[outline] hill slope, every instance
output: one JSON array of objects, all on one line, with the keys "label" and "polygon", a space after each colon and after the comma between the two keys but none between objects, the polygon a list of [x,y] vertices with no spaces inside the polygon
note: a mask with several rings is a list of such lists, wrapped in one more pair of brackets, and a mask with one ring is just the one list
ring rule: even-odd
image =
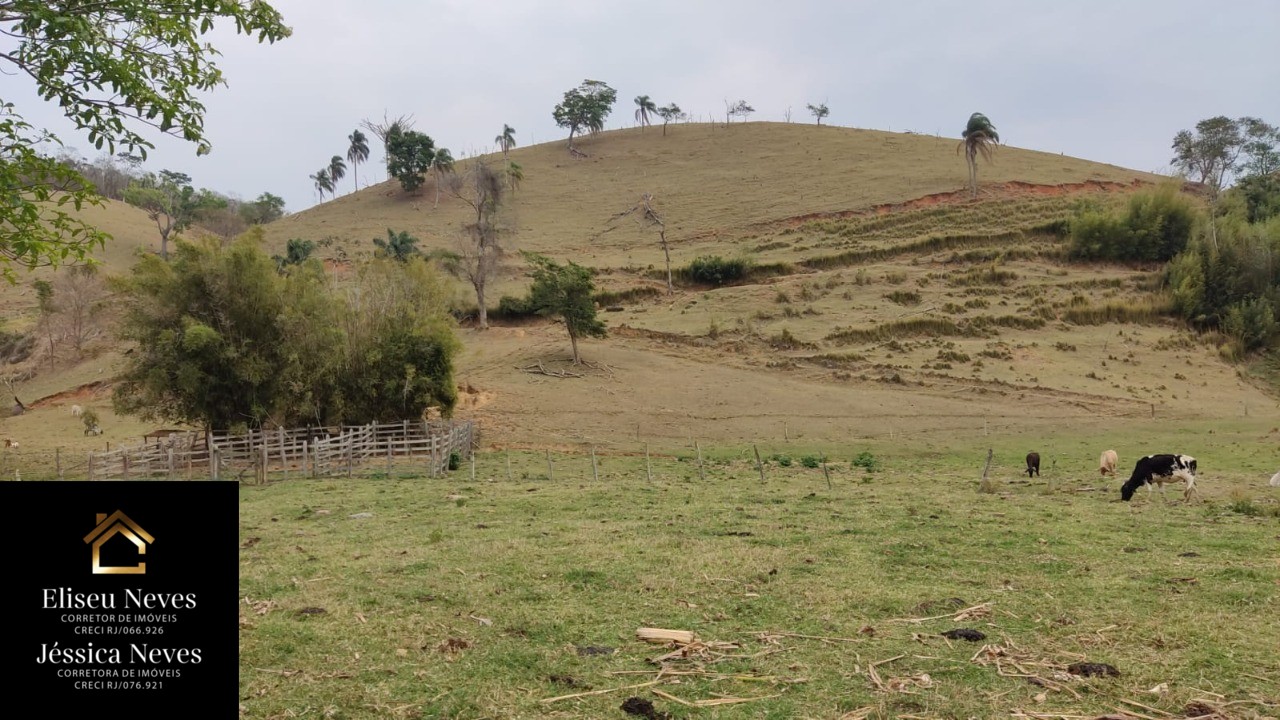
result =
[{"label": "hill slope", "polygon": [[[752,122],[727,128],[698,125],[608,132],[580,142],[587,158],[572,157],[561,142],[514,150],[526,178],[504,211],[513,246],[595,267],[611,337],[582,344],[589,365],[571,368],[563,328],[538,319],[481,332],[464,328],[459,416],[479,418],[489,443],[637,451],[644,440],[668,448],[749,441],[836,448],[854,444],[943,448],[1028,443],[1043,450],[1076,448],[1084,466],[1096,459],[1099,444],[1171,447],[1227,422],[1248,438],[1280,421],[1275,402],[1168,318],[1157,269],[1065,263],[1063,239],[1052,232],[1082,197],[1109,201],[1158,177],[1046,153],[1003,147],[979,171],[980,197],[970,200],[954,140],[871,131]],[[436,207],[434,179],[415,197],[386,182],[267,225],[268,251],[278,252],[289,237],[331,241],[323,253],[349,258],[372,252],[371,239],[391,228],[419,235],[425,248],[451,248],[467,216],[465,203],[443,192]],[[621,214],[645,193],[652,193],[665,217],[675,266],[704,255],[749,257],[760,271],[739,283],[721,288],[685,283],[666,296],[656,234]],[[39,443],[80,442],[64,420],[41,421],[41,412],[63,413],[70,397],[7,423],[4,433]],[[490,297],[523,291],[523,270],[514,262]],[[65,389],[103,373],[83,367],[68,371]],[[60,388],[56,374],[32,381],[46,394]],[[113,418],[118,434],[137,435],[138,424]],[[469,290],[459,283],[460,302],[470,302]]]}]

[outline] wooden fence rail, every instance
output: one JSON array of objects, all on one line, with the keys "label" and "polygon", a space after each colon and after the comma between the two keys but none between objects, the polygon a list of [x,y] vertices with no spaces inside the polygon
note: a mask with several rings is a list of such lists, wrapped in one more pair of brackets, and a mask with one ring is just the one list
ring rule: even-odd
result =
[{"label": "wooden fence rail", "polygon": [[89,480],[183,479],[230,479],[263,482],[273,476],[321,477],[351,474],[357,466],[379,463],[420,466],[425,474],[435,477],[447,469],[453,452],[461,459],[470,458],[476,439],[474,423],[403,421],[398,423],[266,430],[254,430],[242,435],[212,434],[207,440],[202,433],[177,433],[140,445],[120,447],[109,451],[88,453],[83,464]]}]

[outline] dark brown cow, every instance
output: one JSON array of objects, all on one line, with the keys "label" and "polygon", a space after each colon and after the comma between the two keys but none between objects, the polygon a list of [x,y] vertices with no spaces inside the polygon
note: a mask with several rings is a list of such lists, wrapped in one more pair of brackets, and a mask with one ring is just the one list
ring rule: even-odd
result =
[{"label": "dark brown cow", "polygon": [[1026,457],[1027,471],[1029,478],[1040,475],[1040,458],[1039,454],[1035,452],[1031,452]]}]

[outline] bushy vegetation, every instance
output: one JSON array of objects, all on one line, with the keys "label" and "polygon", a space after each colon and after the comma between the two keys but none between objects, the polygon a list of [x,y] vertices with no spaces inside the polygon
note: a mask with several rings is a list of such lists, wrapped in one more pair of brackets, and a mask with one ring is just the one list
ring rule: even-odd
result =
[{"label": "bushy vegetation", "polygon": [[728,259],[718,256],[701,256],[691,261],[684,272],[692,281],[719,286],[729,282],[741,280],[746,278],[751,268],[751,262],[744,258],[732,258]]},{"label": "bushy vegetation", "polygon": [[360,423],[417,417],[433,405],[448,414],[457,398],[452,376],[453,358],[459,348],[447,311],[447,294],[435,271],[420,258],[401,263],[378,258],[362,268],[347,293],[332,293],[319,262],[311,259],[283,277],[258,245],[258,230],[225,247],[215,242],[196,244],[179,243],[172,264],[154,256],[144,257],[121,287],[126,306],[120,336],[134,344],[112,398],[119,412],[219,429],[275,423]]},{"label": "bushy vegetation", "polygon": [[1280,216],[1261,223],[1246,223],[1243,217],[1232,215],[1218,221],[1216,244],[1211,237],[1199,237],[1168,266],[1168,282],[1173,291],[1173,305],[1176,312],[1198,328],[1223,331],[1235,343],[1234,355],[1268,347],[1277,337],[1277,316],[1280,312],[1280,263],[1276,260],[1280,249]]},{"label": "bushy vegetation", "polygon": [[1123,208],[1114,211],[1091,203],[1080,206],[1070,223],[1071,258],[1091,260],[1168,261],[1185,248],[1197,220],[1198,211],[1193,201],[1182,194],[1175,184],[1163,184],[1155,188],[1135,193]]}]

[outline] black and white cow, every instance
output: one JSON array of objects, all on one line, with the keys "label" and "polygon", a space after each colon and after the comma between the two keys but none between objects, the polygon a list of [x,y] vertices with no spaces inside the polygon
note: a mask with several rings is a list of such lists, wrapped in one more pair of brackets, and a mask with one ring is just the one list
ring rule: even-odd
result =
[{"label": "black and white cow", "polygon": [[1122,500],[1129,501],[1140,486],[1147,485],[1149,492],[1153,484],[1158,485],[1163,493],[1164,483],[1185,482],[1184,499],[1189,499],[1195,489],[1195,480],[1197,465],[1195,458],[1186,455],[1158,454],[1143,457],[1138,461],[1130,478],[1121,488]]}]

